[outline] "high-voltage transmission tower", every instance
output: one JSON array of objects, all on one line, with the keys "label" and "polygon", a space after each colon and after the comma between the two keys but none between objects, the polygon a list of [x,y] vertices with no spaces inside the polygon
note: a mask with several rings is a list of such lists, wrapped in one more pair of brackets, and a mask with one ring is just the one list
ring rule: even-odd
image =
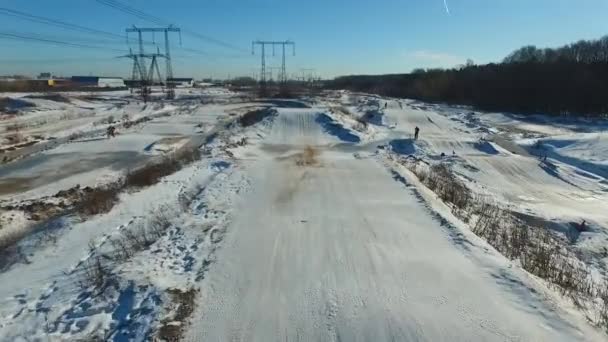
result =
[{"label": "high-voltage transmission tower", "polygon": [[[154,75],[157,74],[159,82],[162,82],[162,78],[160,74],[160,70],[158,66],[158,57],[163,58],[164,56],[158,51],[152,54],[140,53],[133,53],[131,49],[129,54],[121,57],[129,58],[133,60],[132,80],[140,90],[140,94],[146,103],[151,92],[151,87],[154,83]],[[147,58],[151,60],[149,70],[146,62]]]},{"label": "high-voltage transmission tower", "polygon": [[292,46],[292,53],[295,57],[295,43],[290,41],[262,41],[258,40],[252,42],[252,54],[255,54],[255,45],[261,45],[261,60],[260,83],[260,92],[264,97],[266,94],[266,46],[268,45],[272,46],[272,55],[275,56],[275,46],[280,45],[282,49],[282,62],[281,69],[279,77],[279,81],[281,86],[281,92],[284,93],[286,89],[287,78],[286,67],[286,46]]},{"label": "high-voltage transmission tower", "polygon": [[[151,93],[151,87],[154,82],[154,76],[157,75],[159,82],[162,82],[162,78],[160,74],[160,70],[158,64],[158,57],[165,57],[159,52],[151,54],[140,53],[134,54],[131,49],[129,54],[121,57],[129,58],[133,60],[132,81],[137,83],[137,85],[140,89],[140,93],[144,101],[147,102],[149,94]],[[151,60],[149,68],[146,64],[146,58]]]},{"label": "high-voltage transmission tower", "polygon": [[[134,59],[133,70],[139,70],[139,80],[142,84],[141,88],[143,96],[146,96],[144,91],[149,92],[149,88],[153,83],[153,69],[156,68],[160,82],[162,83],[157,60],[159,58],[165,58],[166,62],[165,79],[166,92],[167,98],[173,99],[175,95],[175,84],[170,81],[173,77],[172,61],[171,59],[169,33],[174,32],[179,33],[180,37],[180,46],[181,44],[181,30],[171,25],[165,28],[139,28],[134,26],[126,29],[128,42],[128,33],[138,33],[139,54],[135,54],[131,53],[128,57]],[[154,33],[164,33],[165,55],[158,53],[154,54],[146,54],[144,51],[143,33],[152,33],[154,43]],[[151,59],[150,71],[146,72],[147,68],[146,59]]]}]

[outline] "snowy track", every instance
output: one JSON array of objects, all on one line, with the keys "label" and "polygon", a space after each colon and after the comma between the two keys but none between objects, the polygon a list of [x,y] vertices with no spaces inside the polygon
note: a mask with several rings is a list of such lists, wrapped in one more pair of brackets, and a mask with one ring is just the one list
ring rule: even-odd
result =
[{"label": "snowy track", "polygon": [[[331,142],[340,142],[316,124],[314,110],[282,110],[256,161],[251,164],[252,191],[235,210],[235,216],[206,278],[202,282],[198,306],[186,336],[185,341],[525,341],[557,341],[598,340],[596,333],[584,325],[579,329],[556,313],[530,291],[520,291],[495,278],[504,273],[497,264],[495,271],[481,267],[451,240],[446,232],[414,194],[393,180],[389,172],[373,159],[355,159],[352,154],[331,149]],[[297,163],[298,155],[307,149],[311,150],[309,163]]]}]

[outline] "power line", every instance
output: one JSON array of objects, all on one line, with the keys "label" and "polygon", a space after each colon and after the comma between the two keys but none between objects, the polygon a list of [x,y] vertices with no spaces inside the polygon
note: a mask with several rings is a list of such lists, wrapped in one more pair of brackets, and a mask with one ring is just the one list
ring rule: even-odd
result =
[{"label": "power line", "polygon": [[[0,14],[42,24],[53,26],[69,30],[103,36],[121,40],[126,39],[127,43],[137,43],[138,41],[119,34],[100,30],[79,25],[74,24],[60,20],[31,14],[7,8],[0,7]],[[173,47],[175,48],[207,56],[211,56],[207,52],[199,50],[179,47]],[[123,44],[123,42],[95,41],[94,44]],[[144,44],[149,45],[156,45],[156,42],[152,41],[144,41]],[[57,40],[56,37],[48,38],[50,37],[36,37],[43,39]],[[71,36],[68,40],[74,40]],[[90,42],[94,42],[93,41],[86,39]],[[66,39],[66,36],[61,38]]]},{"label": "power line", "polygon": [[[155,16],[146,13],[131,6],[122,3],[116,0],[95,0],[95,1],[131,15],[135,16],[141,19],[158,25],[165,26],[171,25],[172,23]],[[244,49],[234,45],[212,37],[187,29],[181,29],[184,33],[197,38],[220,46],[238,51],[244,53],[248,53],[248,51]]]},{"label": "power line", "polygon": [[228,43],[216,39],[187,29],[183,29],[183,32],[199,39],[210,42],[223,47],[244,53],[244,54],[248,54],[248,51],[244,49]]},{"label": "power line", "polygon": [[115,51],[123,53],[126,51],[117,49],[96,46],[76,43],[67,42],[51,39],[42,38],[32,35],[28,36],[26,35],[18,34],[7,32],[0,32],[0,38],[6,39],[17,40],[34,41],[52,44],[55,45],[59,45],[73,47],[83,48],[104,50],[109,51]]},{"label": "power line", "polygon": [[137,17],[143,20],[151,22],[158,25],[169,25],[171,24],[157,17],[147,14],[128,5],[119,2],[115,0],[94,0],[99,3],[113,8],[129,14]]},{"label": "power line", "polygon": [[88,37],[82,36],[76,36],[68,34],[42,34],[34,32],[23,31],[5,30],[4,33],[8,34],[12,34],[36,38],[51,40],[56,40],[70,42],[74,43],[91,44],[99,46],[114,45],[114,46],[119,45],[124,48],[125,43],[120,41],[103,38]]},{"label": "power line", "polygon": [[113,33],[86,27],[69,23],[59,20],[30,14],[6,8],[0,7],[0,14],[7,16],[15,17],[35,22],[49,25],[71,30],[75,30],[80,32],[84,32],[92,34],[103,35],[108,37],[124,39],[125,37],[121,35]]},{"label": "power line", "polygon": [[39,59],[21,59],[23,58],[15,59],[0,59],[0,64],[58,64],[71,63],[83,61],[95,61],[99,62],[108,61],[114,61],[116,58],[112,56],[106,57],[98,57],[66,58],[55,58],[51,59],[47,58]]},{"label": "power line", "polygon": [[[89,38],[79,37],[70,37],[44,36],[39,34],[16,32],[3,32],[0,38],[19,41],[20,40],[34,41],[64,46],[98,49],[106,49],[100,46],[94,46],[87,43],[106,45],[116,45],[125,43],[117,40],[125,39],[127,43],[137,43],[137,40],[118,34],[93,28],[83,26],[52,18],[27,13],[4,7],[0,7],[0,15],[11,17],[73,31],[115,39],[116,41],[107,41],[93,40]],[[127,9],[126,5],[121,6],[116,1],[108,0],[95,0],[109,6],[129,13],[156,23],[161,23],[161,19],[133,9]],[[177,46],[173,48],[215,59],[214,56],[205,51]],[[191,34],[199,36],[202,39],[214,40],[218,44],[223,44],[223,42],[195,33],[197,32],[187,31]],[[147,45],[158,45],[153,41],[142,41]],[[124,52],[123,50],[108,48],[107,50]],[[221,56],[228,58],[241,57],[239,56]],[[76,40],[84,41],[84,44],[74,42]],[[193,56],[188,56],[188,58],[196,58]],[[67,43],[65,40],[72,41]]]}]

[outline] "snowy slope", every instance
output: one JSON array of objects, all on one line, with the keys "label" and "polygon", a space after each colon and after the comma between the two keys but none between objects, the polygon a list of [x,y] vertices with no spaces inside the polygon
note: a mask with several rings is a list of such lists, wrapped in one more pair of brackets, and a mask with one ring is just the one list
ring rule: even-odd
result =
[{"label": "snowy slope", "polygon": [[[48,229],[20,243],[22,259],[0,275],[0,341],[53,341],[101,339],[116,341],[154,340],[162,325],[179,330],[185,341],[598,341],[607,340],[568,299],[551,290],[544,281],[525,272],[516,261],[509,261],[476,235],[406,169],[386,158],[387,153],[412,155],[428,163],[448,162],[475,192],[490,194],[511,210],[561,223],[586,217],[593,229],[582,234],[572,247],[601,262],[600,250],[608,239],[605,178],[599,171],[605,164],[604,133],[570,124],[557,127],[544,121],[526,122],[507,116],[485,120],[463,109],[344,92],[308,100],[311,109],[292,101],[246,102],[225,89],[212,88],[203,90],[178,89],[178,99],[170,105],[139,107],[133,117],[155,116],[153,120],[124,131],[115,139],[99,141],[83,138],[0,168],[0,182],[28,174],[33,180],[29,192],[12,190],[5,200],[35,197],[77,184],[91,184],[115,176],[136,159],[158,157],[186,140],[203,144],[202,159],[145,189],[121,194],[120,201],[111,211],[82,221],[66,216]],[[115,282],[99,296],[79,286],[86,263],[97,253],[116,253],[111,241],[150,222],[160,212],[171,222],[163,236],[131,257],[111,264]],[[179,319],[171,293],[191,291],[193,313]],[[246,128],[239,124],[238,116],[261,107],[268,117]],[[549,163],[540,163],[533,149],[539,139],[549,153]],[[39,99],[40,115],[54,110]],[[411,139],[415,125],[422,129],[418,142]],[[109,102],[117,99],[111,94],[98,94]],[[214,139],[204,139],[200,132],[213,132]],[[59,134],[80,126],[61,127]],[[110,107],[115,116],[123,109]],[[38,164],[36,156],[47,158]]]},{"label": "snowy slope", "polygon": [[[446,341],[496,340],[549,341],[602,340],[598,333],[582,324],[573,325],[556,313],[531,291],[514,291],[515,286],[501,286],[497,280],[513,276],[496,262],[491,272],[478,266],[447,233],[414,193],[404,188],[374,159],[360,159],[327,146],[330,141],[339,142],[336,138],[324,133],[321,126],[315,124],[315,110],[281,110],[264,151],[257,161],[251,161],[252,192],[244,198],[208,276],[201,284],[200,307],[192,319],[186,341],[274,341],[297,340],[367,341],[410,340]],[[314,161],[304,166],[295,162],[298,154],[310,148],[314,149]]]},{"label": "snowy slope", "polygon": [[[416,125],[421,129],[420,140],[413,144],[427,160],[445,160],[453,163],[458,172],[471,181],[471,186],[496,197],[501,202],[523,212],[530,212],[549,219],[558,219],[564,221],[579,221],[583,218],[596,222],[604,227],[608,228],[608,212],[604,203],[608,198],[608,184],[602,172],[604,167],[601,161],[606,155],[602,134],[594,134],[594,138],[580,140],[570,149],[564,147],[549,155],[549,160],[555,167],[546,166],[539,162],[536,152],[528,146],[538,139],[519,140],[492,134],[496,129],[484,125],[467,111],[441,108],[436,111],[428,107],[403,100],[401,101],[389,101],[389,109],[385,111],[389,121],[393,122],[397,125],[390,135],[395,139],[409,139]],[[581,167],[585,163],[595,163],[596,169]],[[441,158],[440,153],[445,153],[446,158]],[[550,130],[545,125],[544,130]],[[396,104],[402,102],[401,107]]]}]

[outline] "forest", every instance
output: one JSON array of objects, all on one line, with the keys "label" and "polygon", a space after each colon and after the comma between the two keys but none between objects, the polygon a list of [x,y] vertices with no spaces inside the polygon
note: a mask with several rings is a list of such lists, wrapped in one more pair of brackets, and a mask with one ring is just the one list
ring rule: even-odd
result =
[{"label": "forest", "polygon": [[417,99],[424,101],[473,106],[479,109],[491,111],[507,111],[529,114],[541,113],[564,116],[571,115],[597,117],[605,117],[608,112],[608,35],[598,40],[584,40],[556,48],[538,48],[534,46],[525,46],[511,53],[500,62],[483,65],[476,65],[471,61],[451,69],[416,69],[407,74],[375,75],[358,75],[337,77],[325,85],[329,88],[368,92],[386,96]]}]

